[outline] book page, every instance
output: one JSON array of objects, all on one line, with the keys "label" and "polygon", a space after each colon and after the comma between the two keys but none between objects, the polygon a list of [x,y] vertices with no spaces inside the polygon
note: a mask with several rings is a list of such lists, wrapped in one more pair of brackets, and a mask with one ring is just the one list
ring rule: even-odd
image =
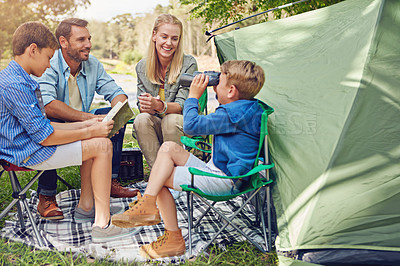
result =
[{"label": "book page", "polygon": [[105,122],[110,121],[115,116],[122,106],[127,101],[126,99],[123,103],[121,102],[117,102],[115,106],[110,110],[106,116],[107,117],[104,117],[102,121]]},{"label": "book page", "polygon": [[107,119],[113,119],[114,121],[114,125],[111,131],[108,136],[110,138],[116,133],[134,116],[133,112],[130,107],[127,100],[126,99],[123,103],[119,102],[112,109],[103,120],[104,121],[110,121],[108,120],[104,120],[108,117],[111,117]]}]

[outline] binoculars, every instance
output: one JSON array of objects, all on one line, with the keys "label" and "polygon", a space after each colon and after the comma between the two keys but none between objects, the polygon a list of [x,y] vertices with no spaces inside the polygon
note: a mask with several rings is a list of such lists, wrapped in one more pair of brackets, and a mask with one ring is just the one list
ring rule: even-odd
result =
[{"label": "binoculars", "polygon": [[[185,87],[190,87],[191,83],[192,82],[194,77],[199,74],[202,74],[203,72],[200,72],[196,71],[192,74],[187,73],[183,73],[180,79],[179,84]],[[219,81],[220,72],[212,71],[205,71],[204,70],[204,74],[209,77],[209,81],[207,85],[208,86],[214,86],[218,85]]]}]

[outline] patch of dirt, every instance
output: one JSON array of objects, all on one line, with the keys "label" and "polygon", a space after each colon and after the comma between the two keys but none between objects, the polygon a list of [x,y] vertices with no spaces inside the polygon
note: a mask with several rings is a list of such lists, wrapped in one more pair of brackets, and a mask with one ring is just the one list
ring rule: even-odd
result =
[{"label": "patch of dirt", "polygon": [[202,56],[195,57],[196,61],[197,60],[199,71],[203,72],[204,71],[220,71],[220,66],[217,57],[213,57],[204,55]]}]

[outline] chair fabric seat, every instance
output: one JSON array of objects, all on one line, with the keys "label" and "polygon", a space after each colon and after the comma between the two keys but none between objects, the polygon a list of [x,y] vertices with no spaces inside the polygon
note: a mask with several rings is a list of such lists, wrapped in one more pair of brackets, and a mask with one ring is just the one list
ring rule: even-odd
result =
[{"label": "chair fabric seat", "polygon": [[16,165],[9,163],[9,162],[2,159],[0,161],[0,166],[1,164],[5,171],[35,171],[32,169],[27,168],[23,167],[20,167]]}]

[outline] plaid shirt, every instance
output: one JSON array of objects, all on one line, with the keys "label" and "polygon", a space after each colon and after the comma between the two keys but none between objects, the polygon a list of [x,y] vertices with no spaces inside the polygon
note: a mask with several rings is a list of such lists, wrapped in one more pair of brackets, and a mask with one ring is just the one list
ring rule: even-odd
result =
[{"label": "plaid shirt", "polygon": [[20,65],[16,61],[11,61],[8,67],[0,72],[0,158],[19,166],[28,166],[38,164],[46,160],[54,154],[57,146],[42,146],[40,143],[46,139],[54,130],[48,119],[43,116],[37,96],[40,97],[38,93],[39,89],[38,83],[28,75]]}]

